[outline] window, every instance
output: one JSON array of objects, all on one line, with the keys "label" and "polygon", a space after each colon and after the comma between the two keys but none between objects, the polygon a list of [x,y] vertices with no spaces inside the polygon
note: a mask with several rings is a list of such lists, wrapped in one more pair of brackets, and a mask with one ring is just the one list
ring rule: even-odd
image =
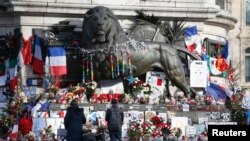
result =
[{"label": "window", "polygon": [[245,76],[246,76],[245,80],[246,82],[250,82],[250,47],[246,49],[245,52]]},{"label": "window", "polygon": [[246,0],[246,25],[250,25],[250,0]]},{"label": "window", "polygon": [[207,54],[208,55],[211,57],[218,58],[219,55],[221,55],[224,48],[224,43],[214,40],[206,38],[204,40],[204,44],[206,48]]}]

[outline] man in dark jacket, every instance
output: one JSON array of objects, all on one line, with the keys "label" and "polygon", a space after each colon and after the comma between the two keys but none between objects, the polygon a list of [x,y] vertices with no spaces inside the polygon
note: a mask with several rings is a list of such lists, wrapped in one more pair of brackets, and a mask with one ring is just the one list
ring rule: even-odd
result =
[{"label": "man in dark jacket", "polygon": [[111,102],[111,107],[107,109],[106,114],[105,121],[106,119],[108,127],[110,139],[112,141],[121,141],[122,129],[123,122],[124,116],[123,111],[118,105],[118,101],[116,99],[112,99]]},{"label": "man in dark jacket", "polygon": [[64,120],[64,124],[67,131],[67,135],[66,137],[67,141],[82,141],[83,139],[83,129],[82,125],[86,123],[86,119],[84,115],[83,110],[82,108],[79,108],[77,100],[72,100],[71,104],[70,102],[70,107],[67,108],[67,112],[65,117]]}]

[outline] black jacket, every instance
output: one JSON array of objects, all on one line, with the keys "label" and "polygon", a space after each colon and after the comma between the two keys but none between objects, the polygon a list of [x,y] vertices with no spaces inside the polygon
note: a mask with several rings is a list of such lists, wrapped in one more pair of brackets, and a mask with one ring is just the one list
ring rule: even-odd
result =
[{"label": "black jacket", "polygon": [[69,107],[68,106],[66,115],[64,119],[64,124],[67,131],[67,135],[66,137],[67,141],[82,141],[83,139],[83,134],[82,129],[83,124],[87,123],[86,122],[86,119],[83,113],[83,109],[82,108],[74,107]]},{"label": "black jacket", "polygon": [[[118,107],[118,105],[117,104],[113,104],[112,107],[113,108],[119,110],[119,111],[121,115],[121,126],[123,124],[124,116],[123,109]],[[108,110],[107,108],[106,115],[105,119],[106,121],[109,129],[110,127],[109,126],[110,124],[109,123],[113,121],[110,121],[111,112],[112,112],[110,108]],[[111,132],[119,132],[117,131],[108,131]],[[121,132],[121,129],[120,130]]]}]

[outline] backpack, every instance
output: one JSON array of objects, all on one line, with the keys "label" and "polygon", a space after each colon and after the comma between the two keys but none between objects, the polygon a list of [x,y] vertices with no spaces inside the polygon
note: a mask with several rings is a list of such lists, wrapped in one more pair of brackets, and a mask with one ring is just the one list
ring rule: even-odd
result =
[{"label": "backpack", "polygon": [[116,131],[121,131],[121,125],[122,127],[121,115],[119,107],[118,109],[115,109],[111,107],[111,109],[110,107],[111,113],[108,126],[109,131],[113,132],[112,131],[118,132]]}]

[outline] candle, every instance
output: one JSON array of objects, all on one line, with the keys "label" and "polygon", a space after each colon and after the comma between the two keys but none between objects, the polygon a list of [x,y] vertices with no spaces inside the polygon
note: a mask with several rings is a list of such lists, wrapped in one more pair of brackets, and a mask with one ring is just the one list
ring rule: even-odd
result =
[{"label": "candle", "polygon": [[90,77],[92,83],[94,80],[94,76],[93,65],[92,54],[90,57]]}]

